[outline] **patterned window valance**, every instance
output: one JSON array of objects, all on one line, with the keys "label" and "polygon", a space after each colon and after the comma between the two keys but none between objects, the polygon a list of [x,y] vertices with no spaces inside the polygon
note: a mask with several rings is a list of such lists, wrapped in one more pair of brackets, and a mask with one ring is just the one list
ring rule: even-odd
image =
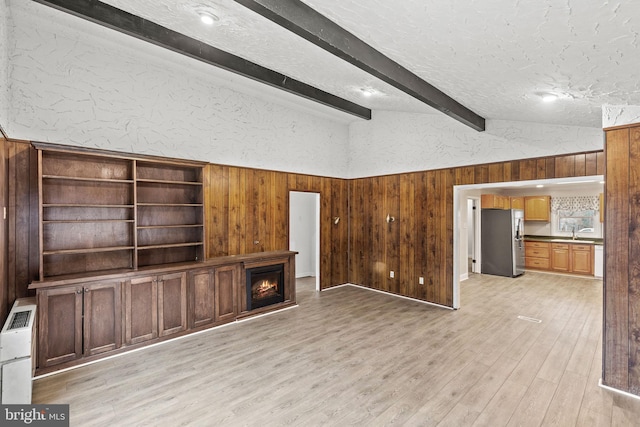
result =
[{"label": "patterned window valance", "polygon": [[586,210],[592,210],[599,211],[599,196],[573,196],[569,197],[551,197],[551,207],[552,211],[565,210],[579,211]]}]

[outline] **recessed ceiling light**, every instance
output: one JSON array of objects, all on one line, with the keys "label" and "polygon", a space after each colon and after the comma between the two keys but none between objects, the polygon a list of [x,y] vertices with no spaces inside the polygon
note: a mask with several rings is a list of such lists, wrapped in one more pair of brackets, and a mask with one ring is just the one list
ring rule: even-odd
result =
[{"label": "recessed ceiling light", "polygon": [[543,102],[548,103],[550,103],[555,101],[559,98],[558,97],[556,94],[549,93],[545,93],[547,94],[543,94],[542,97]]},{"label": "recessed ceiling light", "polygon": [[216,22],[220,19],[216,16],[212,14],[204,13],[200,13],[200,18],[201,22],[207,25],[213,25],[215,21]]},{"label": "recessed ceiling light", "polygon": [[374,90],[372,89],[367,88],[364,88],[360,89],[360,90],[364,97],[370,97],[374,94]]}]

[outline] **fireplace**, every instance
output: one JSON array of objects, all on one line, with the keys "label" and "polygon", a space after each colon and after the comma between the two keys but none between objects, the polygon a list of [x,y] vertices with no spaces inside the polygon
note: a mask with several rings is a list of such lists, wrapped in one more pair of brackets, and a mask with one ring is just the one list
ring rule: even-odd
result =
[{"label": "fireplace", "polygon": [[246,270],[247,302],[247,309],[251,310],[278,303],[284,302],[284,264],[277,264],[262,267],[250,268]]}]

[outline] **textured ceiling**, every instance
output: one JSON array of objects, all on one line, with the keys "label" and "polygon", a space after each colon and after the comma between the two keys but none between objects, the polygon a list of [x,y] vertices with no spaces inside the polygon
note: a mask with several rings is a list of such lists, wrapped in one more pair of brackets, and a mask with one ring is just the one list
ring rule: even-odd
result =
[{"label": "textured ceiling", "polygon": [[[601,106],[605,104],[640,105],[640,1],[577,0],[450,0],[446,1],[404,0],[304,0],[308,5],[485,118],[595,127],[601,127]],[[230,0],[104,0],[103,2],[137,15],[374,110],[387,110],[413,112],[435,112],[429,107]],[[205,26],[197,20],[200,12],[210,12],[221,18],[214,26]],[[561,97],[553,104],[542,103],[539,93],[554,92]],[[360,88],[373,89],[379,93],[369,98],[363,97]]]}]

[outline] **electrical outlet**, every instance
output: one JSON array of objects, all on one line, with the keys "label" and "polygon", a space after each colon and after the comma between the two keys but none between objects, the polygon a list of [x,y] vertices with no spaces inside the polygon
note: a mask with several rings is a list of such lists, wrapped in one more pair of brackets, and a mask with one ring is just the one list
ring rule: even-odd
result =
[{"label": "electrical outlet", "polygon": [[390,271],[390,278],[394,278],[395,276],[395,275],[394,271]]},{"label": "electrical outlet", "polygon": [[424,285],[424,277],[419,277],[419,283],[420,285]]}]

